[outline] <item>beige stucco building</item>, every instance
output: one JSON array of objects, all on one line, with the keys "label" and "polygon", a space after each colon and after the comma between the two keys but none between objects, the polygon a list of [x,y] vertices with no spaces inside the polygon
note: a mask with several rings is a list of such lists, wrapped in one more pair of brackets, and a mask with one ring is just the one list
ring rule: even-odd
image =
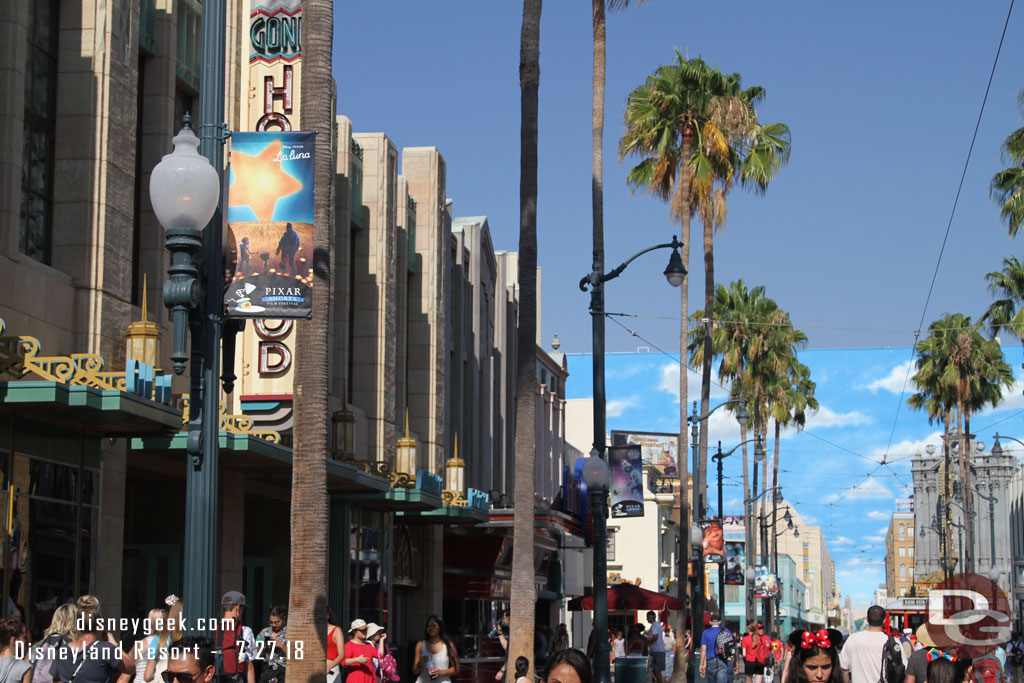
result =
[{"label": "beige stucco building", "polygon": [[906,511],[897,511],[891,516],[886,535],[885,551],[886,594],[892,597],[904,597],[910,592],[914,582],[914,569],[915,565],[914,552],[915,543],[914,514],[912,510]]}]

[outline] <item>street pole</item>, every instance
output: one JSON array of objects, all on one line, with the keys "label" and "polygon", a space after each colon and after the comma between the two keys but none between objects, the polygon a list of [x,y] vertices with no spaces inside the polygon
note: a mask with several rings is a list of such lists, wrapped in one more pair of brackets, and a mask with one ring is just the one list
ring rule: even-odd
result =
[{"label": "street pole", "polygon": [[[691,610],[693,618],[692,631],[692,642],[697,646],[702,636],[704,621],[704,571],[703,552],[698,552],[694,561],[694,589],[692,595]],[[700,426],[700,421],[697,409],[697,401],[694,400],[692,414],[690,419],[691,427],[692,470],[694,472],[693,499],[693,524],[698,524],[705,514],[700,501],[698,476],[700,464],[699,450]]]},{"label": "street pole", "polygon": [[996,565],[996,554],[995,531],[995,520],[994,516],[996,499],[991,494],[991,487],[990,487],[988,503],[989,504],[990,520],[990,541],[991,563],[994,568]]},{"label": "street pole", "polygon": [[[202,260],[204,272],[199,278],[204,284],[203,299],[192,322],[191,390],[189,410],[188,443],[191,463],[187,466],[183,597],[186,619],[194,625],[197,619],[219,614],[215,592],[218,581],[217,560],[219,438],[220,393],[219,388],[220,352],[223,301],[222,274],[223,249],[222,222],[224,200],[222,195],[218,207],[203,234]],[[205,0],[202,15],[202,61],[200,81],[198,127],[201,154],[207,158],[219,176],[223,177],[224,160],[223,135],[225,83],[225,0]]]},{"label": "street pole", "polygon": [[[619,276],[631,262],[640,256],[656,249],[669,248],[673,251],[664,274],[672,286],[680,286],[686,274],[678,250],[683,246],[674,235],[672,242],[653,246],[638,252],[617,267],[607,273],[603,271],[603,249],[594,247],[592,272],[581,279],[579,286],[582,292],[590,287],[590,310],[592,318],[593,376],[593,454],[606,462],[606,425],[604,283]],[[610,648],[607,637],[607,578],[605,498],[608,486],[599,487],[602,497],[594,506],[594,560],[593,564],[594,626],[595,651],[594,674],[596,683],[610,683],[609,656]]]},{"label": "street pole", "polygon": [[[770,561],[767,557],[768,539],[767,517],[766,514],[761,514],[761,533],[762,539],[761,554],[761,558],[766,569],[770,569],[771,565]],[[762,601],[762,616],[765,627],[770,635],[772,622],[771,617],[771,597],[765,597]]]},{"label": "street pole", "polygon": [[594,525],[594,621],[594,651],[595,679],[596,683],[610,683],[610,646],[607,635],[608,631],[607,579],[606,572],[607,560],[605,539],[607,534],[606,519],[606,504],[607,488],[601,487],[591,493],[592,516]]},{"label": "street pole", "polygon": [[[717,483],[718,505],[718,517],[724,528],[723,487],[723,461],[724,457],[721,446],[721,441],[718,441],[718,449],[716,455],[712,458],[717,461]],[[725,560],[719,564],[718,572],[719,614],[724,624],[725,618]]]},{"label": "street pole", "polygon": [[[753,531],[753,518],[756,498],[752,496],[748,504],[745,523],[746,528],[751,529],[750,535],[753,542],[752,545],[756,547],[759,542],[760,530]],[[756,622],[756,603],[752,591],[748,597],[747,605],[748,609],[748,623],[752,621]],[[758,483],[758,463],[756,457],[753,469],[753,477],[751,494],[756,494]],[[751,552],[755,548],[748,548],[748,559],[756,564],[758,560],[758,556],[756,552]]]}]

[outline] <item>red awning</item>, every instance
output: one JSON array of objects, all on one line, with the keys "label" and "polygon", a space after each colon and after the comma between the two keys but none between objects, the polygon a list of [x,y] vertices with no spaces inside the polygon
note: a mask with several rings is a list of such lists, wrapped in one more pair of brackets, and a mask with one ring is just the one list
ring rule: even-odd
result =
[{"label": "red awning", "polygon": [[[609,587],[607,591],[608,611],[643,610],[663,611],[668,610],[679,610],[685,608],[685,601],[669,595],[644,589],[633,584],[623,583]],[[574,611],[593,611],[594,599],[592,594],[576,598],[568,602],[568,609]]]}]

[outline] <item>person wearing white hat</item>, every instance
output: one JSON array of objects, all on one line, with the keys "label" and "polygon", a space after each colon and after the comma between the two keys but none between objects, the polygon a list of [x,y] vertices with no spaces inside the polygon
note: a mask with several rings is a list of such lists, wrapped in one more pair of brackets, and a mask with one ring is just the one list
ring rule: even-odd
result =
[{"label": "person wearing white hat", "polygon": [[367,642],[373,646],[377,653],[374,658],[374,670],[380,673],[381,667],[381,663],[384,653],[383,644],[383,640],[386,636],[384,627],[373,622],[367,624]]},{"label": "person wearing white hat", "polygon": [[344,658],[341,663],[347,670],[346,683],[375,683],[376,677],[375,660],[378,656],[376,647],[367,642],[368,625],[363,619],[355,619],[351,623],[349,631],[350,639],[344,644]]}]

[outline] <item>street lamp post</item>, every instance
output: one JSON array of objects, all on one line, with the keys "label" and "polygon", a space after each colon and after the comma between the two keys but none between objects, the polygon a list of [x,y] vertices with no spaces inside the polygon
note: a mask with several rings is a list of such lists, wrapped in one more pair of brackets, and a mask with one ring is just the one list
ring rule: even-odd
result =
[{"label": "street lamp post", "polygon": [[[744,430],[749,422],[749,415],[746,408],[744,399],[731,399],[716,406],[703,415],[699,415],[696,401],[693,402],[692,413],[687,419],[691,426],[691,444],[693,463],[693,472],[697,471],[700,463],[699,452],[699,442],[701,430],[705,428],[706,422],[714,412],[726,405],[739,404],[736,416],[737,421]],[[694,574],[698,590],[694,591],[691,608],[693,614],[692,637],[692,642],[699,643],[703,630],[704,600],[704,569],[703,554],[699,553],[695,561]],[[695,507],[693,516],[695,524],[703,514],[704,510],[699,509],[700,500],[695,481],[695,486],[692,494]],[[720,616],[724,621],[724,605],[720,605]]]},{"label": "street lamp post", "polygon": [[[593,627],[595,632],[594,647],[595,665],[603,662],[605,667],[604,672],[608,674],[610,647],[607,636],[608,622],[607,587],[606,567],[607,563],[606,528],[606,502],[610,477],[609,466],[594,448],[582,469],[582,475],[590,496],[590,507],[593,521],[594,607]],[[597,574],[600,566],[601,574]]]},{"label": "street lamp post", "polygon": [[[164,228],[171,262],[164,288],[164,302],[171,312],[173,327],[172,367],[176,374],[182,374],[191,359],[190,391],[186,449],[189,461],[186,471],[186,500],[183,595],[187,618],[216,613],[218,464],[220,355],[222,331],[223,290],[221,286],[222,238],[220,214],[217,210],[221,184],[222,146],[195,136],[186,115],[185,125],[173,140],[174,151],[164,157],[151,173],[150,194],[155,215]],[[220,120],[222,116],[211,113],[209,100],[217,100],[216,95],[207,92],[201,99],[201,121]],[[223,3],[213,2],[207,6],[215,18],[219,3],[223,19]],[[223,374],[226,386],[234,380],[230,369]],[[191,331],[191,358],[186,346],[186,333]],[[233,358],[225,358],[225,368],[233,367]],[[220,101],[223,110],[223,80],[221,76]],[[222,30],[211,32],[223,40]],[[204,31],[208,20],[204,6]],[[199,147],[205,146],[204,156],[199,154]]]},{"label": "street lamp post", "polygon": [[[723,493],[723,460],[731,455],[739,448],[745,444],[756,441],[755,451],[759,450],[763,451],[764,447],[760,435],[754,439],[748,439],[735,446],[727,452],[722,452],[721,441],[718,441],[718,452],[711,457],[717,464],[717,478],[718,512],[719,520],[724,522]],[[719,599],[719,614],[724,623],[725,617],[725,562],[721,562],[719,568],[718,577]],[[737,419],[744,428],[750,416],[743,417],[738,415]],[[745,416],[746,413],[745,406],[741,403],[740,409]]]},{"label": "street lamp post", "polygon": [[[995,521],[995,506],[999,499],[991,493],[991,486],[989,486],[989,494],[982,493],[977,487],[968,487],[970,491],[977,495],[988,503],[989,511],[990,541],[990,556],[991,566],[995,568],[996,562]],[[956,502],[953,502],[960,507],[968,516],[968,522],[973,525],[974,521],[977,517],[976,511],[972,510],[968,510]],[[955,497],[959,500],[963,494],[960,492],[965,488],[958,485],[955,490],[956,492]],[[997,453],[995,445],[992,450]],[[998,452],[1001,455],[1001,446]]]},{"label": "street lamp post", "polygon": [[[767,569],[773,565],[767,555],[768,542],[767,521],[767,514],[757,514],[758,533],[761,545],[760,558],[762,565]],[[772,492],[774,496],[782,487],[774,487],[770,489],[766,489],[757,495],[747,499],[746,504],[751,506],[768,493]],[[749,593],[747,597],[746,604],[748,608],[748,618],[756,620],[756,609],[753,594]],[[769,623],[771,597],[762,597],[762,615],[764,620]],[[793,529],[793,524],[790,519],[789,528]],[[756,488],[756,475],[757,471],[755,466],[755,490]],[[752,560],[756,559],[751,556],[748,551],[748,556]],[[755,461],[758,453],[755,448]],[[762,457],[766,456],[762,449]],[[751,524],[753,520],[751,516],[750,520]]]},{"label": "street lamp post", "polygon": [[[189,416],[186,445],[190,463],[187,468],[183,593],[186,619],[217,613],[217,524],[220,405],[219,382],[223,382],[227,393],[233,390],[234,334],[241,326],[223,322],[223,242],[221,196],[224,162],[225,34],[226,0],[205,0],[201,19],[202,47],[199,96],[198,139],[192,132],[187,118],[183,129],[174,139],[174,150],[153,169],[150,181],[150,194],[154,211],[166,234],[166,245],[172,256],[164,291],[164,303],[172,311],[173,331],[172,364],[175,374],[182,374],[190,355],[186,350],[186,331],[191,331],[191,359]],[[224,343],[224,370],[221,374],[221,339]]]},{"label": "street lamp post", "polygon": [[[593,374],[593,448],[590,458],[604,461],[606,446],[605,345],[604,332],[604,283],[617,277],[638,257],[654,250],[667,248],[672,249],[669,262],[664,272],[667,281],[674,287],[680,287],[686,275],[679,250],[683,245],[674,235],[671,243],[659,244],[639,251],[617,267],[606,273],[602,272],[603,260],[599,251],[595,249],[592,272],[582,278],[579,284],[581,291],[586,291],[589,286],[591,295],[590,308],[592,320]],[[594,631],[595,645],[594,676],[596,683],[610,683],[609,650],[607,639],[607,598],[606,535],[605,506],[603,500],[595,509],[594,520],[594,616]],[[597,466],[588,462],[592,468]]]}]

